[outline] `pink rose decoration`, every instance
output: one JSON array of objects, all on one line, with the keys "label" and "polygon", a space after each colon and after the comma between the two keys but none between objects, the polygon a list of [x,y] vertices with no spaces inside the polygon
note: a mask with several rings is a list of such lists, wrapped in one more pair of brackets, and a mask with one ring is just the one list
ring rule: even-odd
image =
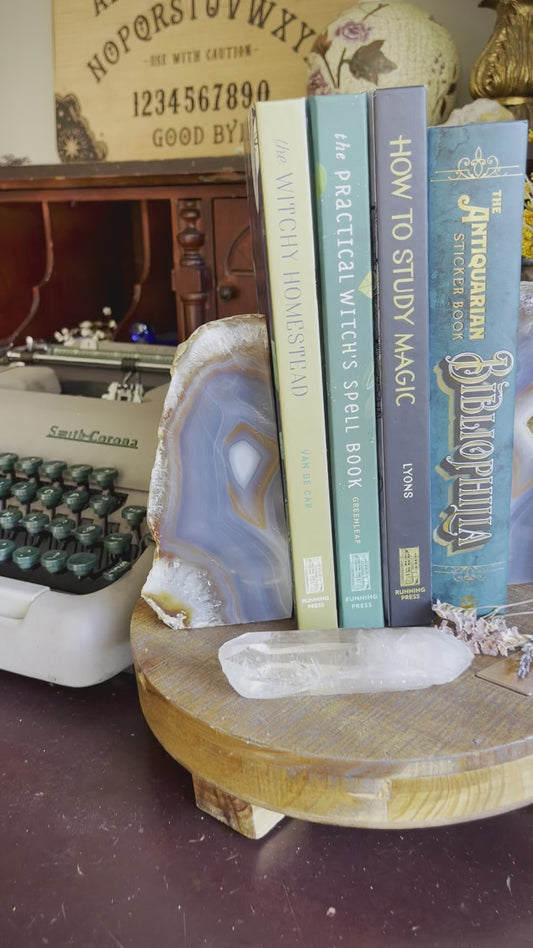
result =
[{"label": "pink rose decoration", "polygon": [[334,35],[343,37],[346,41],[365,43],[370,37],[372,32],[371,28],[360,22],[350,20],[336,28]]}]

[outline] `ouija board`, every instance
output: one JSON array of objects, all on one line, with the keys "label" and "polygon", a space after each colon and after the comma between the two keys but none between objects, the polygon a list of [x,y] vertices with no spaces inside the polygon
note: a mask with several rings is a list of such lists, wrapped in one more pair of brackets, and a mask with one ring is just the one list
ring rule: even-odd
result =
[{"label": "ouija board", "polygon": [[347,4],[326,4],[321,0],[287,0],[286,6],[271,0],[162,0],[153,4],[137,0],[53,0],[55,93],[58,152],[63,162],[141,160],[227,156],[242,153],[244,120],[253,101],[306,95],[307,57],[316,39]]}]

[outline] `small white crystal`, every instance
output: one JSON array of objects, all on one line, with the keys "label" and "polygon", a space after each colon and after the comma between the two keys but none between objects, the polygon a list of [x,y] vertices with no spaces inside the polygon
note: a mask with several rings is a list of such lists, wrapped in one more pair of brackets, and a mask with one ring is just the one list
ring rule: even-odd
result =
[{"label": "small white crystal", "polygon": [[452,681],[468,668],[474,656],[469,648],[451,634],[435,627],[405,627],[403,628],[263,631],[245,633],[224,643],[219,650],[219,659],[223,670],[233,688],[241,695],[248,698],[277,698],[300,694],[325,695],[380,692],[419,689]]}]

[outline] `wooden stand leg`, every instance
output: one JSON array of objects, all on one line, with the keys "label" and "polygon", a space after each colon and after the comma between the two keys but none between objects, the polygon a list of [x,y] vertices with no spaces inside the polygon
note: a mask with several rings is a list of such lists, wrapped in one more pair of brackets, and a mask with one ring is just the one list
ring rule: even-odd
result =
[{"label": "wooden stand leg", "polygon": [[196,802],[198,808],[227,825],[241,834],[252,839],[260,839],[284,818],[283,814],[250,804],[228,793],[206,780],[193,774],[192,776]]}]

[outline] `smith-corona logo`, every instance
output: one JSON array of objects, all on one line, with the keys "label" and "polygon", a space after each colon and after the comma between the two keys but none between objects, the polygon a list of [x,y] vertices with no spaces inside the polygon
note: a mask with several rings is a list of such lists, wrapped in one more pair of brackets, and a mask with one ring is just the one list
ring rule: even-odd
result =
[{"label": "smith-corona logo", "polygon": [[494,481],[494,463],[496,414],[504,402],[504,396],[510,382],[505,378],[513,372],[514,359],[510,351],[497,351],[489,360],[483,360],[477,353],[463,352],[452,357],[447,356],[435,369],[439,387],[449,398],[450,434],[449,438],[450,452],[440,463],[436,470],[445,480],[450,481],[448,506],[440,513],[441,523],[434,530],[434,540],[446,548],[449,555],[483,548],[492,537],[492,512]]},{"label": "smith-corona logo", "polygon": [[58,425],[52,425],[49,430],[46,436],[48,438],[88,443],[94,445],[110,446],[129,449],[139,449],[138,439],[133,438],[128,438],[113,434],[106,434],[97,429],[90,431],[86,431],[82,428],[76,429],[67,429],[63,428]]}]

